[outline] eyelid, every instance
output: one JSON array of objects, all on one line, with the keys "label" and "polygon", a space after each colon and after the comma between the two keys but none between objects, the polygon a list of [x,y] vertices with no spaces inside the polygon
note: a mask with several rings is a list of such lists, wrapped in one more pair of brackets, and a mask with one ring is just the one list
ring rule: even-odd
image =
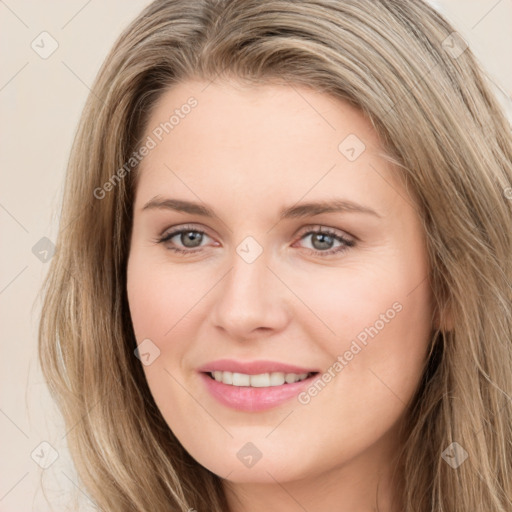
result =
[{"label": "eyelid", "polygon": [[187,223],[185,224],[179,224],[175,226],[166,227],[159,235],[161,237],[165,236],[167,232],[171,233],[172,232],[186,230],[205,232],[206,234],[206,230],[203,226],[197,225],[193,223]]},{"label": "eyelid", "polygon": [[330,232],[347,240],[354,241],[354,242],[359,239],[351,234],[345,231],[338,228],[331,227],[324,224],[311,224],[313,225],[308,225],[301,228],[296,236],[302,236],[312,231]]}]

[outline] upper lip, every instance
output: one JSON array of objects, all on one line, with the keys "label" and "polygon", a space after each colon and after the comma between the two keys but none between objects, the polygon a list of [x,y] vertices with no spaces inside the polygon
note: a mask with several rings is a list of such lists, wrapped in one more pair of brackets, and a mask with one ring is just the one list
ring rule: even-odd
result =
[{"label": "upper lip", "polygon": [[281,362],[265,360],[245,361],[239,361],[227,359],[222,359],[207,363],[199,368],[198,371],[203,372],[226,371],[254,375],[277,372],[301,374],[306,373],[315,373],[319,371],[315,369],[301,367]]}]

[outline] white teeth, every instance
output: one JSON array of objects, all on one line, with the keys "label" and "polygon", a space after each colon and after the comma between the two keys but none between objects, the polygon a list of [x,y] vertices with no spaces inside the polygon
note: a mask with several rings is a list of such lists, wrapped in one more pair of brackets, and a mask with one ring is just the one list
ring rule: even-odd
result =
[{"label": "white teeth", "polygon": [[250,384],[250,376],[246,374],[244,374],[233,372],[232,379],[232,385],[237,386],[249,386]]},{"label": "white teeth", "polygon": [[293,383],[297,381],[298,379],[296,374],[290,373],[292,374],[287,374],[285,375],[285,379],[286,383]]},{"label": "white teeth", "polygon": [[221,371],[217,372],[220,374],[220,378],[217,378],[215,375],[215,379],[222,382],[226,384],[233,384],[233,376],[232,372],[219,372]]},{"label": "white teeth", "polygon": [[270,381],[269,385],[272,386],[276,386],[283,385],[285,382],[285,374],[276,372],[277,373],[271,373],[270,376]]},{"label": "white teeth", "polygon": [[269,387],[270,385],[270,374],[266,373],[267,374],[251,375],[250,380],[250,385],[253,387]]},{"label": "white teeth", "polygon": [[215,371],[210,373],[210,374],[216,381],[231,385],[243,387],[270,387],[283,385],[285,382],[289,384],[306,379],[309,374],[305,373],[301,374],[277,372],[260,374],[256,375],[251,375],[233,372],[223,371]]}]

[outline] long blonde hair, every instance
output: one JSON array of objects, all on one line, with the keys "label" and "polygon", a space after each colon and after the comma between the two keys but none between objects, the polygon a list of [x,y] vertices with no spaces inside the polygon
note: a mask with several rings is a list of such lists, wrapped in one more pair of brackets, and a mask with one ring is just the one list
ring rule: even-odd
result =
[{"label": "long blonde hair", "polygon": [[[421,0],[159,0],[149,4],[121,35],[102,66],[83,111],[69,161],[56,252],[43,287],[44,297],[39,336],[39,357],[44,375],[68,427],[67,443],[83,485],[102,509],[114,512],[203,511],[224,512],[228,510],[221,479],[193,460],[173,435],[152,399],[140,361],[134,356],[135,342],[126,295],[126,264],[129,247],[136,169],[126,173],[111,187],[103,187],[139,147],[151,107],[166,89],[188,79],[232,78],[255,85],[269,82],[306,85],[356,105],[371,121],[407,187],[414,194],[427,237],[431,271],[429,276],[441,324],[433,330],[430,354],[418,389],[407,409],[403,448],[399,455],[400,489],[405,511],[416,512],[512,512],[512,143],[510,129],[473,55],[446,20]],[[454,469],[442,455],[456,441],[469,457]]]}]

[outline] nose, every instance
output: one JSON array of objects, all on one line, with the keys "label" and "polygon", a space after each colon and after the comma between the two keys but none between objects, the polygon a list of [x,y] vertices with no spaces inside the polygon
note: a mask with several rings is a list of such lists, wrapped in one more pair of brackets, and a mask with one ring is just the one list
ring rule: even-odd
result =
[{"label": "nose", "polygon": [[212,309],[211,318],[215,327],[236,340],[244,340],[273,334],[284,329],[290,320],[290,306],[288,302],[291,294],[283,283],[269,267],[265,252],[254,261],[249,263],[235,253],[232,259],[232,267],[216,288],[216,299]]}]

